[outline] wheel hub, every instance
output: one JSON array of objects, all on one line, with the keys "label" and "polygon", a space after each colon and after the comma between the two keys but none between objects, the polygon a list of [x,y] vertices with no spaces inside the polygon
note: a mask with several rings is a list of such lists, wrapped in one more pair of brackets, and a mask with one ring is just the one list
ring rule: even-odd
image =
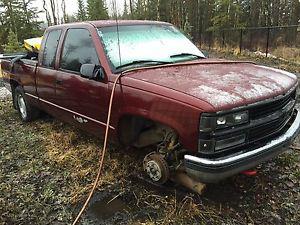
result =
[{"label": "wheel hub", "polygon": [[165,183],[169,178],[169,173],[170,175],[169,168],[169,167],[165,159],[164,159],[163,155],[162,155],[158,153],[154,152],[149,154],[144,158],[144,169],[151,180],[154,182],[161,184]]},{"label": "wheel hub", "polygon": [[26,109],[25,101],[22,95],[19,95],[17,99],[18,100],[18,104],[19,108],[22,118],[26,118],[27,114]]},{"label": "wheel hub", "polygon": [[146,162],[146,171],[149,176],[152,180],[156,182],[160,180],[162,176],[160,167],[159,166],[154,160],[153,160]]}]

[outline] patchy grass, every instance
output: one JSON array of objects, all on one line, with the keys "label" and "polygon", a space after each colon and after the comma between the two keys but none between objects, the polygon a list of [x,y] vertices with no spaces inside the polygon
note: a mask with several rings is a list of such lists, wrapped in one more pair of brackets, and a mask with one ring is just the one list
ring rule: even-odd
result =
[{"label": "patchy grass", "polygon": [[[144,152],[140,154],[132,149],[123,150],[112,144],[109,147],[101,183],[83,219],[81,224],[298,224],[300,217],[299,213],[300,199],[299,163],[300,151],[288,152],[271,162],[264,164],[258,168],[258,175],[254,177],[247,177],[239,175],[225,181],[220,184],[208,185],[206,192],[201,196],[188,192],[184,189],[171,183],[162,188],[153,186],[137,177],[141,172],[141,164]],[[46,117],[35,122],[27,124],[21,123],[10,101],[0,101],[0,224],[70,224],[74,218],[90,189],[97,170],[99,154],[101,154],[102,141],[86,135],[72,127],[53,119]],[[105,199],[111,199],[106,201],[107,207],[93,209],[94,205]],[[127,207],[119,208],[111,203],[116,199]],[[115,211],[108,213],[113,207],[117,207]],[[295,145],[300,145],[299,137]]]}]

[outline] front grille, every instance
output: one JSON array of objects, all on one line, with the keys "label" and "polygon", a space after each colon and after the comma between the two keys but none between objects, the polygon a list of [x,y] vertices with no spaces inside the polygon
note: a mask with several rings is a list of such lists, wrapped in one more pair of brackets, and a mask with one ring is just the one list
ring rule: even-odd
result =
[{"label": "front grille", "polygon": [[290,116],[288,116],[286,117],[280,118],[272,121],[268,123],[255,127],[250,129],[248,135],[248,141],[251,142],[258,141],[270,136],[276,133],[281,131],[281,130],[286,124],[290,118]]},{"label": "front grille", "polygon": [[[295,103],[296,95],[296,89],[288,94],[280,98],[263,102],[249,106],[245,110],[249,110],[250,123],[241,125],[234,128],[223,129],[223,130],[213,132],[204,132],[200,134],[200,142],[201,144],[209,142],[212,150],[208,152],[200,151],[204,148],[199,143],[199,153],[208,158],[221,157],[241,151],[247,151],[252,149],[254,145],[258,146],[268,141],[273,138],[276,138],[288,129],[290,120],[294,111],[295,105],[291,105],[293,100]],[[242,134],[246,134],[246,142],[230,147],[226,147],[216,150],[214,145],[215,141],[219,141],[228,138],[236,137]]]},{"label": "front grille", "polygon": [[253,107],[249,109],[250,117],[250,119],[257,119],[266,116],[275,112],[283,108],[293,99],[295,99],[296,95],[296,90],[279,99],[263,104]]}]

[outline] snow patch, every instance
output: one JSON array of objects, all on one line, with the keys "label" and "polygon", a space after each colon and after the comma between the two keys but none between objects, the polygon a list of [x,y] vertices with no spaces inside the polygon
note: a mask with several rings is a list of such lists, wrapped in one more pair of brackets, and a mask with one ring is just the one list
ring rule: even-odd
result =
[{"label": "snow patch", "polygon": [[297,76],[295,74],[288,72],[287,71],[274,68],[270,67],[262,66],[258,66],[258,67],[273,71],[274,72],[283,74],[293,79],[297,79]]},{"label": "snow patch", "polygon": [[[241,87],[235,87],[235,92],[237,93],[246,99],[254,99],[256,98],[265,96],[267,94],[271,94],[275,91],[272,88],[264,85],[258,84],[251,84],[251,88],[250,89],[246,89]],[[276,88],[275,89],[276,91]]]},{"label": "snow patch", "polygon": [[189,91],[189,95],[190,94],[194,96],[197,97],[204,99],[209,99],[209,103],[216,107],[221,106],[225,104],[233,104],[243,99],[240,97],[221,90],[210,87],[203,85],[201,85]]}]

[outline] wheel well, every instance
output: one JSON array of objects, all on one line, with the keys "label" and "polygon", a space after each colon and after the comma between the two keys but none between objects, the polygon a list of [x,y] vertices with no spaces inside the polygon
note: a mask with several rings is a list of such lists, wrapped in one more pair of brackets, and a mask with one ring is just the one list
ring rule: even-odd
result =
[{"label": "wheel well", "polygon": [[157,144],[163,141],[167,133],[173,132],[177,138],[178,136],[176,131],[168,126],[163,124],[143,117],[130,115],[126,115],[120,120],[118,128],[118,134],[119,140],[123,145],[130,146],[134,146],[140,148],[146,147],[152,145]]}]

